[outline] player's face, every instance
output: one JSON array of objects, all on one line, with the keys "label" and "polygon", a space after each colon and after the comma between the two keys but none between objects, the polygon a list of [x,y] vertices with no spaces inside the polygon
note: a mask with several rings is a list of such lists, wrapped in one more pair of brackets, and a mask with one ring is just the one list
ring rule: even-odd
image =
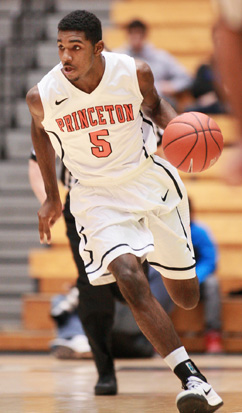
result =
[{"label": "player's face", "polygon": [[146,38],[145,32],[141,29],[137,28],[134,28],[130,30],[128,34],[128,41],[130,45],[134,52],[139,53],[143,48]]},{"label": "player's face", "polygon": [[59,31],[57,41],[60,59],[63,65],[63,72],[66,77],[71,81],[75,82],[84,77],[87,76],[91,69],[93,68],[95,56],[94,49],[95,48],[89,40],[86,40],[85,33],[78,31]]}]

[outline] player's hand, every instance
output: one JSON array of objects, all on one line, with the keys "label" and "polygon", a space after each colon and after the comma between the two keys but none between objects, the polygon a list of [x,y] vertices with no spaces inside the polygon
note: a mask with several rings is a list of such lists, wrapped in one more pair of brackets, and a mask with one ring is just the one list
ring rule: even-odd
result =
[{"label": "player's hand", "polygon": [[62,214],[62,204],[60,200],[58,200],[52,201],[47,198],[41,207],[38,212],[39,224],[39,230],[40,242],[42,245],[45,241],[45,235],[46,237],[47,244],[51,244],[51,233],[50,229]]}]

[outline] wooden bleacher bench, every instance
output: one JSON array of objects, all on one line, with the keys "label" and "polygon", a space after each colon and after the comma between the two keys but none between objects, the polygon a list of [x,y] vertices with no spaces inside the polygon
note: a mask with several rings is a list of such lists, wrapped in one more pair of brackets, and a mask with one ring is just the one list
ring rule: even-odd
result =
[{"label": "wooden bleacher bench", "polygon": [[38,290],[40,293],[49,294],[55,294],[60,293],[67,294],[71,285],[75,285],[76,281],[76,278],[64,277],[63,276],[60,278],[57,277],[53,278],[38,278]]},{"label": "wooden bleacher bench", "polygon": [[[54,337],[53,323],[50,317],[50,305],[51,295],[29,294],[24,297],[23,314],[25,330],[21,333],[14,333],[6,335],[0,332],[0,350],[6,349],[11,344],[10,350],[22,350],[24,345],[29,350],[49,350],[49,341]],[[171,318],[183,344],[185,345],[188,351],[201,352],[205,351],[204,335],[204,321],[203,304],[201,302],[194,310],[185,310],[175,307],[171,314]],[[226,352],[242,352],[242,297],[222,297],[222,319],[223,345]],[[39,343],[36,339],[37,335],[40,339]],[[32,343],[30,343],[32,337]]]},{"label": "wooden bleacher bench", "polygon": [[207,225],[211,230],[218,245],[225,247],[238,247],[242,245],[242,218],[241,214],[227,213],[197,213],[196,216],[197,219]]},{"label": "wooden bleacher bench", "polygon": [[28,352],[45,351],[43,352],[49,351],[49,342],[55,338],[55,333],[53,329],[51,330],[32,330],[20,329],[16,331],[0,331],[0,351],[15,351]]},{"label": "wooden bleacher bench", "polygon": [[23,325],[25,329],[30,330],[52,330],[55,328],[55,324],[53,320],[50,315],[51,305],[51,295],[43,294],[30,294],[24,296],[23,303]]},{"label": "wooden bleacher bench", "polygon": [[148,2],[144,0],[140,0],[138,4],[134,1],[120,1],[112,2],[110,16],[112,21],[117,25],[126,25],[131,19],[141,19],[152,26],[157,25],[165,26],[166,25],[177,27],[182,25],[189,26],[187,25],[206,26],[211,26],[213,21],[213,12],[211,2],[208,1],[196,2],[188,0],[159,1],[159,2],[152,0]]},{"label": "wooden bleacher bench", "polygon": [[[67,290],[68,285],[74,284],[78,276],[76,267],[71,255],[71,253],[68,249],[56,248],[52,253],[51,249],[46,251],[36,250],[31,251],[30,272],[31,277],[35,278],[42,282],[46,287],[39,290],[42,292],[53,293]],[[242,288],[242,276],[241,253],[241,244],[238,244],[238,246],[220,245],[218,250],[219,256],[217,274],[222,287],[222,291],[227,293],[232,290]],[[44,266],[40,265],[44,262]],[[50,282],[50,288],[48,285]]]},{"label": "wooden bleacher bench", "polygon": [[[203,306],[201,302],[199,304],[194,310],[184,310],[177,307],[176,306],[171,316],[174,326],[180,337],[182,342],[189,351],[201,352],[205,350],[205,346],[203,334],[204,328]],[[224,351],[230,353],[237,352],[241,352],[242,348],[242,296],[240,297],[222,297],[222,311],[221,315],[222,319],[222,339]]]},{"label": "wooden bleacher bench", "polygon": [[41,249],[34,249],[30,251],[29,258],[29,269],[31,277],[40,279],[63,278],[64,280],[69,279],[71,282],[76,280],[78,276],[78,272],[75,264],[73,258],[72,253],[69,247],[64,248],[60,247],[53,248],[49,248]]},{"label": "wooden bleacher bench", "polygon": [[193,202],[194,208],[197,212],[218,213],[242,213],[242,187],[238,186],[234,187],[227,185],[220,181],[215,181],[211,180],[207,181],[199,180],[188,180],[184,181],[188,194]]},{"label": "wooden bleacher bench", "polygon": [[69,246],[69,242],[68,238],[66,234],[66,227],[64,217],[62,216],[55,224],[51,229],[51,246],[54,247],[57,245],[60,246],[60,245],[65,246]]},{"label": "wooden bleacher bench", "polygon": [[228,278],[240,280],[241,283],[242,281],[242,276],[241,253],[241,244],[236,247],[226,245],[228,246],[219,246],[218,251],[219,256],[218,265],[218,275],[220,280],[226,279]]},{"label": "wooden bleacher bench", "polygon": [[[171,53],[176,57],[186,55],[200,55],[202,61],[209,56],[212,50],[211,30],[207,27],[198,27],[178,27],[174,28],[166,27],[151,27],[149,34],[149,39],[152,44],[158,48],[164,49]],[[125,30],[118,28],[111,28],[104,28],[104,41],[107,47],[112,50],[121,46],[126,42],[126,37]]]},{"label": "wooden bleacher bench", "polygon": [[[202,212],[198,211],[197,215],[197,219],[198,219],[209,227],[214,235],[219,245],[233,245],[235,246],[242,245],[242,217],[240,213],[236,213],[230,212],[231,213],[221,212],[222,213]],[[59,234],[56,231],[55,244],[57,246],[63,246],[63,235],[62,228],[58,227]],[[196,205],[194,200],[194,207],[199,209],[199,206]],[[30,266],[31,264],[31,250],[30,252]],[[45,264],[40,261],[40,266]],[[68,241],[64,245],[69,246]],[[65,267],[68,269],[68,266]],[[233,203],[236,204],[236,202]]]}]

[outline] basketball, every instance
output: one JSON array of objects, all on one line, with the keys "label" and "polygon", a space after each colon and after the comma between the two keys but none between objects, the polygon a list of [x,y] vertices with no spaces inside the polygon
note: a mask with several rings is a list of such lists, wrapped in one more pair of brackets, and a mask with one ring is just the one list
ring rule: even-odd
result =
[{"label": "basketball", "polygon": [[223,149],[223,137],[220,129],[216,122],[210,117],[203,113],[197,112],[186,112],[176,117],[170,121],[164,131],[162,139],[162,146],[165,156],[170,163],[178,169],[185,172],[201,172],[211,167],[219,158]]}]

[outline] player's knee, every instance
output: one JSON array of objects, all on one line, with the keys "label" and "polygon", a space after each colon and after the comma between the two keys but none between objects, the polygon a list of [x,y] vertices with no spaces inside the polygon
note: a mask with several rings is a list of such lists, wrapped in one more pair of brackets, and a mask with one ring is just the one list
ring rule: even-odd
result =
[{"label": "player's knee", "polygon": [[183,309],[189,310],[194,309],[198,304],[200,297],[199,289],[194,291],[193,292],[191,296],[190,294],[187,296],[183,296],[183,298],[181,302],[180,307],[185,308]]},{"label": "player's knee", "polygon": [[149,285],[147,285],[146,280],[144,275],[141,271],[135,272],[130,269],[122,273],[119,277],[117,281],[120,288],[127,302],[137,307],[141,306],[144,300],[144,298],[147,293],[147,289],[149,289]]},{"label": "player's knee", "polygon": [[200,297],[200,292],[199,285],[197,277],[185,280],[174,280],[163,278],[166,287],[169,294],[173,300],[175,304],[182,308],[187,310],[192,309],[196,307],[199,301]]},{"label": "player's knee", "polygon": [[[150,294],[150,290],[148,282],[145,276],[141,265],[137,264],[133,261],[127,262],[127,261],[117,267],[116,266],[116,271],[114,270],[113,273],[116,279],[118,285],[122,294],[128,303],[132,303],[132,305],[139,307],[144,301],[144,297],[148,294]],[[114,269],[113,265],[112,269]]]},{"label": "player's knee", "polygon": [[186,280],[189,282],[183,286],[185,287],[182,294],[181,295],[181,301],[180,306],[185,309],[188,310],[194,309],[197,306],[200,299],[200,291],[199,284],[197,280],[198,279],[193,279],[190,283],[189,281],[191,280]]}]

